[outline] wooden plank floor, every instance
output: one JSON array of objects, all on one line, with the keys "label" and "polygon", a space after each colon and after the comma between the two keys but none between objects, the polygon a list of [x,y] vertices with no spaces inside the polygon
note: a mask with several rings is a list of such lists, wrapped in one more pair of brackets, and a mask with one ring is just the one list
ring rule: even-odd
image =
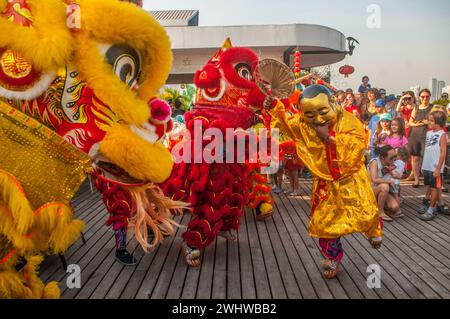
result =
[{"label": "wooden plank floor", "polygon": [[[77,216],[86,222],[85,235],[88,243],[76,242],[66,253],[68,264],[78,264],[81,268],[82,289],[68,289],[66,285],[67,275],[61,266],[59,258],[55,256],[48,257],[41,266],[41,277],[44,281],[59,280],[63,298],[168,298],[172,299],[217,298],[239,299],[270,298],[278,299],[323,298],[450,298],[450,216],[439,215],[434,221],[426,223],[418,219],[416,211],[420,208],[425,188],[414,189],[405,183],[402,188],[404,218],[385,224],[383,247],[379,250],[371,249],[366,239],[360,234],[344,237],[343,242],[345,255],[338,277],[333,280],[325,280],[321,273],[320,262],[322,258],[317,242],[307,234],[311,180],[301,179],[301,197],[276,196],[275,214],[264,222],[256,222],[253,212],[248,211],[242,220],[237,242],[233,243],[220,238],[202,253],[202,266],[198,268],[188,268],[183,261],[180,250],[182,229],[178,230],[175,237],[167,240],[150,254],[146,255],[133,239],[127,246],[139,261],[136,267],[125,267],[114,260],[114,243],[112,230],[104,225],[107,215],[99,194],[91,192],[88,184],[83,185],[73,203]],[[374,263],[381,267],[381,289],[371,289],[367,287],[367,266]],[[183,225],[188,225],[190,214],[175,218]],[[448,203],[449,198],[445,193],[445,198]]]}]

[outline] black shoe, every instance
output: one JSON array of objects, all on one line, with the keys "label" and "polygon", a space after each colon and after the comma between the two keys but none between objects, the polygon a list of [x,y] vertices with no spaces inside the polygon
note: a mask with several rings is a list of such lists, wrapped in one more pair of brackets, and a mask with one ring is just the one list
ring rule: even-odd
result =
[{"label": "black shoe", "polygon": [[127,250],[116,250],[116,260],[123,264],[127,266],[133,266],[137,264],[137,259],[132,256]]},{"label": "black shoe", "polygon": [[419,216],[420,219],[426,221],[430,221],[434,219],[438,214],[437,210],[436,210],[432,213],[431,214],[428,210],[426,213]]},{"label": "black shoe", "polygon": [[421,216],[422,215],[426,213],[428,209],[428,206],[423,206],[425,207],[421,207],[418,212]]},{"label": "black shoe", "polygon": [[449,215],[450,215],[450,211],[449,207],[445,204],[441,206],[439,205],[437,205],[437,210],[440,214]]}]

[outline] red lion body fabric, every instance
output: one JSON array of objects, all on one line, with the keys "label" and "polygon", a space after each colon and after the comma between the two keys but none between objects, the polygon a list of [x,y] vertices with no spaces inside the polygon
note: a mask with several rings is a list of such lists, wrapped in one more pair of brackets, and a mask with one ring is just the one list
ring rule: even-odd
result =
[{"label": "red lion body fabric", "polygon": [[[254,71],[258,61],[257,55],[249,49],[224,47],[213,56],[203,69],[197,72],[195,76],[195,83],[197,87],[196,103],[192,111],[186,113],[185,118],[186,128],[192,138],[183,142],[182,151],[191,150],[188,158],[174,166],[171,177],[162,187],[164,191],[174,199],[189,202],[193,209],[194,217],[188,225],[188,230],[182,235],[188,246],[199,249],[207,247],[216,237],[220,231],[237,230],[240,224],[240,220],[249,201],[248,184],[248,178],[252,168],[244,162],[238,161],[236,153],[237,145],[236,137],[240,131],[250,128],[254,122],[255,110],[260,109],[264,100],[264,96],[257,87],[253,78]],[[205,162],[202,155],[211,140],[202,138],[198,141],[199,132],[202,137],[206,130],[212,128],[220,129],[223,136],[223,162],[216,161],[211,163]],[[234,160],[230,163],[226,156],[231,150],[226,147],[230,145],[230,138],[234,139]],[[194,129],[194,122],[201,123],[201,129]],[[227,129],[235,134],[231,136],[226,134]],[[202,158],[201,163],[194,158]]]}]

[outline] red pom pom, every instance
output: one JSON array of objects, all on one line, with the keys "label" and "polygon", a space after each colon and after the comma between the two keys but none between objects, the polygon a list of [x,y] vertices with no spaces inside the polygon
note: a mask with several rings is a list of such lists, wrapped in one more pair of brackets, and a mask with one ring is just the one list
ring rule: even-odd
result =
[{"label": "red pom pom", "polygon": [[323,85],[325,83],[322,79],[318,79],[316,82],[316,84],[321,85]]},{"label": "red pom pom", "polygon": [[170,105],[166,102],[160,99],[152,99],[149,104],[151,111],[151,121],[155,123],[160,124],[166,123],[170,120],[171,114],[171,109]]}]

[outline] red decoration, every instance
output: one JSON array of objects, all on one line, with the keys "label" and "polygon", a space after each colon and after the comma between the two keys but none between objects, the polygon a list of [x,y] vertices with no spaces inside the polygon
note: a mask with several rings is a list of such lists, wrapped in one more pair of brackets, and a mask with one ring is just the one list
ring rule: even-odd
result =
[{"label": "red decoration", "polygon": [[297,78],[300,74],[301,68],[301,52],[297,50],[297,51],[294,52],[294,72]]},{"label": "red decoration", "polygon": [[355,70],[353,66],[348,65],[344,65],[339,69],[339,73],[343,75],[344,75],[347,79],[349,75],[353,74]]},{"label": "red decoration", "polygon": [[7,19],[25,27],[30,27],[32,23],[31,7],[26,0],[9,0],[5,11],[2,13],[0,13],[0,17],[1,16]]},{"label": "red decoration", "polygon": [[167,104],[167,102],[160,99],[155,99],[150,100],[149,104],[151,112],[151,117],[152,115],[151,121],[157,124],[167,123],[170,120],[171,116],[171,109],[170,105]]},{"label": "red decoration", "polygon": [[305,79],[301,81],[301,84],[304,86],[309,86],[311,85],[311,81],[309,79]]}]

